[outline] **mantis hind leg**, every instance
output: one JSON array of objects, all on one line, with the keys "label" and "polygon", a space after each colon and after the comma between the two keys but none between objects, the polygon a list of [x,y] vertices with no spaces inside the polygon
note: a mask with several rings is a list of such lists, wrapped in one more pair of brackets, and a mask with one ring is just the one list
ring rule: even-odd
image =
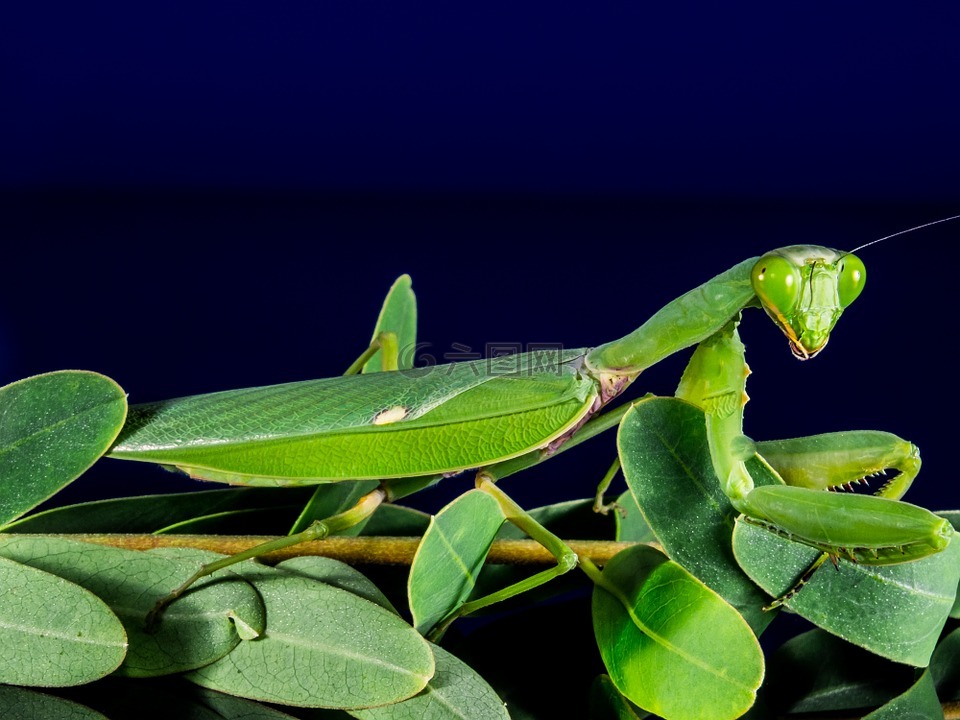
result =
[{"label": "mantis hind leg", "polygon": [[158,601],[156,605],[147,617],[147,628],[154,627],[160,619],[165,608],[185,592],[197,581],[222,569],[247,560],[261,557],[269,553],[307,542],[320,540],[354,526],[370,516],[385,501],[386,493],[384,489],[378,488],[363,496],[352,508],[322,520],[314,521],[303,531],[262,543],[246,550],[203,565],[183,583]]},{"label": "mantis hind leg", "polygon": [[461,603],[447,614],[426,633],[427,638],[434,641],[439,640],[454,620],[542,585],[557,577],[566,573],[578,565],[579,559],[576,553],[562,540],[548,530],[525,511],[502,490],[498,487],[492,474],[486,471],[480,471],[477,476],[477,489],[493,498],[504,518],[546,548],[556,560],[556,565],[513,583],[495,592]]},{"label": "mantis hind leg", "polygon": [[614,510],[620,512],[622,516],[624,511],[618,502],[605,503],[603,499],[604,494],[609,488],[612,483],[614,478],[621,468],[621,462],[619,456],[617,456],[598,485],[594,499],[593,508],[594,512],[600,513],[606,515],[609,511]]},{"label": "mantis hind leg", "polygon": [[399,343],[396,333],[387,331],[377,332],[368,347],[347,369],[343,374],[348,376],[366,371],[366,366],[379,352],[382,366],[378,368],[386,371],[399,369]]}]

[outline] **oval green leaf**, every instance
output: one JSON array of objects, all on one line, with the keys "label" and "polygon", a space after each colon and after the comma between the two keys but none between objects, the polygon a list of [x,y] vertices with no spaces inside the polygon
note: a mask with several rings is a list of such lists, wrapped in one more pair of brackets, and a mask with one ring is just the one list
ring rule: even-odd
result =
[{"label": "oval green leaf", "polygon": [[908,666],[887,660],[819,629],[814,629],[791,638],[779,647],[770,660],[764,691],[779,716],[829,713],[845,715],[859,708],[877,707],[887,702],[912,684],[914,670]]},{"label": "oval green leaf", "polygon": [[593,682],[590,692],[590,720],[641,720],[641,717],[649,717],[649,713],[638,714],[636,709],[618,690],[608,675],[600,675]]},{"label": "oval green leaf", "polygon": [[617,501],[620,511],[616,513],[616,540],[621,541],[627,541],[648,543],[657,541],[656,536],[645,519],[633,494],[628,490],[620,495]]},{"label": "oval green leaf", "polygon": [[[146,553],[51,537],[0,537],[0,555],[67,579],[85,588],[106,602],[123,624],[129,639],[129,649],[118,674],[136,677],[164,675],[194,669],[223,657],[241,641],[238,633],[261,632],[265,621],[259,597],[249,584],[231,573],[215,575],[202,581],[166,609],[158,628],[147,632],[145,619],[157,602],[197,569],[196,560],[175,560],[157,553]],[[177,553],[190,557],[191,551],[168,550],[166,554]]]},{"label": "oval green leaf", "polygon": [[427,513],[408,507],[391,504],[382,504],[377,508],[364,526],[361,534],[365,536],[422,536],[428,528],[431,518]]},{"label": "oval green leaf", "polygon": [[438,646],[430,644],[436,660],[436,671],[426,688],[413,697],[395,704],[362,710],[351,711],[351,715],[362,720],[463,720],[510,720],[503,702],[485,680],[459,659]]},{"label": "oval green leaf", "polygon": [[[774,616],[761,610],[768,599],[743,573],[735,561],[731,546],[731,535],[737,513],[721,490],[709,453],[703,411],[676,398],[653,398],[638,403],[623,416],[618,433],[618,445],[624,476],[647,524],[669,556],[722,596],[744,616],[758,634]],[[758,485],[777,481],[761,460],[755,458],[747,465]]]},{"label": "oval green leaf", "polygon": [[[377,487],[378,481],[358,481],[321,484],[317,485],[311,497],[290,529],[288,534],[295,534],[304,530],[315,521],[323,520],[334,515],[354,507],[360,498]],[[367,520],[367,518],[339,534],[353,536],[360,534]]]},{"label": "oval green leaf", "polygon": [[93,372],[71,371],[54,372],[27,378],[0,388],[0,502],[0,526],[10,522],[50,497],[83,473],[108,449],[118,435],[126,416],[127,406],[125,393],[113,380]]},{"label": "oval green leaf", "polygon": [[[189,695],[194,701],[198,707],[209,711],[210,720],[297,720],[293,716],[253,701],[212,691],[205,688],[195,687]],[[190,720],[201,720],[190,715]]]},{"label": "oval green leaf", "polygon": [[598,646],[613,683],[629,700],[644,709],[671,720],[718,720],[737,718],[752,706],[764,674],[763,656],[758,641],[742,617],[716,593],[659,552],[641,544],[619,553],[603,570],[603,582],[596,587],[593,598],[593,617]]},{"label": "oval green leaf", "polygon": [[282,569],[243,570],[243,576],[255,585],[266,607],[267,628],[260,638],[242,643],[222,659],[184,676],[191,681],[207,688],[255,700],[298,706],[354,709],[398,702],[419,693],[434,674],[434,658],[428,644],[414,629],[390,611],[355,594]]},{"label": "oval green leaf", "polygon": [[445,506],[432,520],[417,549],[410,572],[408,586],[408,600],[414,624],[421,633],[426,634],[441,620],[467,600],[473,590],[487,554],[505,518],[498,502],[490,495],[480,490],[471,490]]},{"label": "oval green leaf", "polygon": [[[823,564],[794,596],[786,601],[786,606],[819,627],[883,657],[919,667],[927,665],[952,606],[960,577],[960,543],[952,542],[945,550],[923,559],[895,565],[873,566],[840,560],[837,569],[828,562]],[[817,550],[788,540],[755,524],[738,520],[734,535],[734,551],[738,561],[748,575],[772,596],[779,597],[791,589],[819,555]]]},{"label": "oval green leaf", "polygon": [[0,556],[0,584],[3,600],[0,604],[0,683],[31,686],[56,687],[78,685],[94,681],[114,671],[124,659],[127,638],[121,622],[105,603],[89,591],[62,578]]},{"label": "oval green leaf", "polygon": [[276,567],[292,574],[297,574],[352,593],[368,600],[394,613],[399,614],[386,596],[367,577],[351,566],[336,559],[318,556],[301,556],[281,562]]},{"label": "oval green leaf", "polygon": [[[227,534],[282,534],[313,492],[313,488],[305,486],[286,488],[234,488],[107,499],[59,507],[24,517],[8,525],[5,530],[33,534],[189,532],[201,518],[209,530],[213,524],[207,519],[214,515],[223,518],[213,530]],[[265,513],[285,515],[282,525],[260,522]],[[250,513],[257,513],[257,522],[250,522]]]},{"label": "oval green leaf", "polygon": [[960,629],[954,629],[941,640],[931,659],[930,670],[934,680],[938,695],[943,701],[955,701],[960,700]]},{"label": "oval green leaf", "polygon": [[874,711],[864,716],[862,720],[931,720],[944,717],[944,712],[937,694],[931,674],[928,670],[923,672],[918,680],[905,692]]},{"label": "oval green leaf", "polygon": [[[373,334],[372,339],[376,339],[377,335],[382,332],[391,332],[396,334],[399,352],[398,361],[398,368],[402,370],[413,368],[417,331],[417,310],[415,294],[412,290],[412,278],[405,273],[396,279],[384,300]],[[378,352],[363,366],[362,373],[382,372],[382,352]]]},{"label": "oval green leaf", "polygon": [[0,686],[0,717],[13,718],[20,720],[108,720],[104,715],[89,708],[68,700],[47,694],[21,688]]}]

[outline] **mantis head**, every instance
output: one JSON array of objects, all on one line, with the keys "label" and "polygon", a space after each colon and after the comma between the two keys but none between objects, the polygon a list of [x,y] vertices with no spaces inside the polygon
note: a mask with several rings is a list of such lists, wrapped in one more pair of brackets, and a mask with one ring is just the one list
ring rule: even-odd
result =
[{"label": "mantis head", "polygon": [[762,256],[752,270],[751,277],[754,290],[764,309],[788,338],[792,352],[798,359],[805,360],[813,357],[822,350],[843,310],[859,296],[865,281],[865,268],[858,256],[823,247],[808,245],[797,245],[777,249]]}]

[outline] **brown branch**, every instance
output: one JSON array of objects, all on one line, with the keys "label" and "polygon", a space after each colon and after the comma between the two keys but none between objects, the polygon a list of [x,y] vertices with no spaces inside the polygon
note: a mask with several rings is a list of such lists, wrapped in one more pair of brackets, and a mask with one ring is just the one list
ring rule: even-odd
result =
[{"label": "brown branch", "polygon": [[[285,550],[265,555],[262,559],[268,562],[276,562],[298,556],[317,555],[334,558],[350,564],[379,564],[410,565],[421,537],[385,537],[332,537],[320,541],[306,542]],[[65,534],[58,537],[128,549],[143,550],[166,547],[182,547],[208,550],[224,554],[235,554],[277,537],[275,536],[224,536],[177,534]],[[487,562],[502,564],[554,564],[557,560],[536,541],[525,540],[501,540],[494,542],[487,557]],[[566,542],[577,554],[602,565],[620,551],[636,543],[627,542],[576,540]]]}]

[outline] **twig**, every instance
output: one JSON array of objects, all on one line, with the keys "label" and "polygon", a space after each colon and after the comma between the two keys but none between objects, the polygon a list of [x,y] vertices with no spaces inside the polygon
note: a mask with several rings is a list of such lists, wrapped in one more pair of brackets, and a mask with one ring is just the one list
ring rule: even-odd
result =
[{"label": "twig", "polygon": [[[265,562],[276,562],[298,556],[317,555],[334,558],[352,564],[377,564],[410,565],[421,537],[382,537],[333,537],[318,541],[308,542],[262,557]],[[168,534],[65,534],[58,537],[128,549],[145,550],[156,548],[182,547],[208,550],[225,554],[234,554],[275,538],[276,536],[243,536]],[[538,543],[532,540],[499,540],[493,543],[487,558],[488,562],[500,564],[555,564],[556,559]],[[602,565],[620,551],[635,544],[628,542],[573,540],[567,543],[577,554]]]}]

